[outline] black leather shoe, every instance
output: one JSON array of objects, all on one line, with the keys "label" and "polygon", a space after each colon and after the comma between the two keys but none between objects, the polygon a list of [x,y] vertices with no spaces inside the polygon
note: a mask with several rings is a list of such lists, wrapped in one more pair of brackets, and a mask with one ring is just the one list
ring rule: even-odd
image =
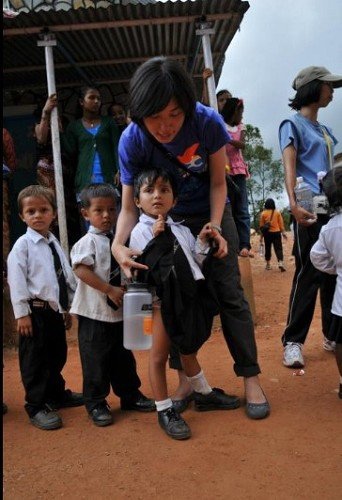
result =
[{"label": "black leather shoe", "polygon": [[84,405],[84,400],[83,395],[82,393],[72,392],[69,388],[64,391],[63,398],[57,401],[49,401],[49,406],[55,410],[57,410],[61,408],[76,407]]},{"label": "black leather shoe", "polygon": [[194,392],[195,408],[198,411],[225,410],[235,409],[240,406],[240,401],[238,397],[234,395],[229,395],[225,393],[222,389],[217,388],[213,388],[209,394],[205,395],[198,393]]},{"label": "black leather shoe", "polygon": [[179,414],[183,412],[188,408],[190,404],[194,399],[194,394],[193,392],[183,399],[177,400],[172,400],[172,403],[173,407],[178,414],[179,412]]},{"label": "black leather shoe", "polygon": [[187,439],[191,437],[191,431],[189,427],[182,417],[175,411],[173,407],[171,407],[162,411],[158,411],[158,421],[161,428],[172,438],[178,440],[183,440]]},{"label": "black leather shoe", "polygon": [[155,401],[144,396],[139,390],[136,394],[127,396],[121,398],[120,404],[121,406],[121,410],[135,411],[144,412],[152,412],[156,410]]},{"label": "black leather shoe", "polygon": [[46,409],[43,409],[38,412],[32,417],[30,417],[30,422],[36,427],[43,430],[53,430],[62,427],[62,421],[59,415],[54,411],[47,407]]},{"label": "black leather shoe", "polygon": [[96,406],[90,411],[89,410],[89,415],[93,422],[96,426],[107,426],[112,424],[113,423],[113,419],[112,414],[111,414],[109,405],[105,402],[101,402],[103,403],[100,403]]}]

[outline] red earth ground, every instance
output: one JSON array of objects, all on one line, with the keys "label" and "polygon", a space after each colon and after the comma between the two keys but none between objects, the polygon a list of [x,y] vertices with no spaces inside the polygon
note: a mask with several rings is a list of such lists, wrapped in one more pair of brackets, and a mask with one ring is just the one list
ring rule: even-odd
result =
[{"label": "red earth ground", "polygon": [[[251,260],[257,317],[256,335],[262,372],[261,380],[272,407],[271,416],[263,421],[251,421],[246,417],[244,407],[236,410],[199,413],[192,408],[183,413],[192,430],[193,436],[189,441],[177,442],[165,436],[156,423],[156,415],[120,411],[118,399],[112,395],[108,398],[115,420],[113,427],[97,428],[89,420],[83,407],[60,410],[64,425],[58,431],[41,431],[31,426],[23,409],[24,392],[21,384],[16,349],[4,349],[4,400],[10,409],[3,419],[4,455],[4,497],[8,500],[47,500],[59,498],[96,500],[102,498],[145,500],[150,499],[245,499],[341,499],[342,403],[337,397],[338,376],[334,355],[323,350],[319,307],[316,312],[304,350],[306,364],[304,376],[293,376],[293,370],[283,367],[280,338],[286,321],[288,299],[294,266],[291,254],[292,237],[285,245],[287,273],[279,273],[273,256],[273,269],[265,272],[263,259],[258,254]],[[211,384],[243,397],[243,383],[233,374],[232,363],[217,319],[212,336],[202,349],[199,356]],[[69,333],[68,360],[63,373],[69,388],[81,391],[81,373],[75,325]],[[147,374],[148,352],[136,352],[143,393],[151,395]],[[169,371],[170,392],[175,389],[177,382],[175,374]],[[255,237],[253,244],[257,252],[258,241]]]}]

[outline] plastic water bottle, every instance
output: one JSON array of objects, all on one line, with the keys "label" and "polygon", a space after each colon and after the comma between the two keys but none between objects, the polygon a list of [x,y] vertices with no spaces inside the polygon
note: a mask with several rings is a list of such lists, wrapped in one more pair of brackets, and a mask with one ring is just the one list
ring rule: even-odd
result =
[{"label": "plastic water bottle", "polygon": [[143,283],[132,283],[128,285],[127,291],[123,298],[123,311],[124,329],[123,344],[126,349],[135,350],[146,350],[151,348],[152,344],[152,295],[149,291],[147,285]]},{"label": "plastic water bottle", "polygon": [[302,177],[297,177],[297,182],[295,187],[294,190],[297,204],[306,210],[311,213],[313,213],[313,197],[311,189],[309,185],[305,182],[304,181]]}]

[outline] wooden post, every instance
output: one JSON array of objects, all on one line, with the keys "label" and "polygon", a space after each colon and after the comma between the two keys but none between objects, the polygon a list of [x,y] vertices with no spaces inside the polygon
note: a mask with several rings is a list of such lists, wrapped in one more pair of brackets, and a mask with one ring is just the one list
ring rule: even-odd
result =
[{"label": "wooden post", "polygon": [[256,314],[256,310],[254,296],[254,292],[252,274],[251,270],[250,257],[238,257],[240,273],[241,275],[241,284],[244,291],[245,297],[249,304],[255,326],[257,321]]}]

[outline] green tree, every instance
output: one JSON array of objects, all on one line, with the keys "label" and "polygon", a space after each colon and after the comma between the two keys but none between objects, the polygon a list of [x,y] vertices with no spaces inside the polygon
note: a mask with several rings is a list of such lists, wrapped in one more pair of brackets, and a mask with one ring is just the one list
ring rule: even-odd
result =
[{"label": "green tree", "polygon": [[249,167],[251,177],[247,181],[247,187],[250,207],[251,209],[251,226],[258,230],[259,220],[259,215],[267,198],[271,196],[276,197],[282,193],[284,188],[284,175],[281,160],[273,160],[273,156],[272,149],[265,148],[263,142],[259,129],[249,124],[246,124],[245,139],[246,146],[244,150],[244,157]]}]

